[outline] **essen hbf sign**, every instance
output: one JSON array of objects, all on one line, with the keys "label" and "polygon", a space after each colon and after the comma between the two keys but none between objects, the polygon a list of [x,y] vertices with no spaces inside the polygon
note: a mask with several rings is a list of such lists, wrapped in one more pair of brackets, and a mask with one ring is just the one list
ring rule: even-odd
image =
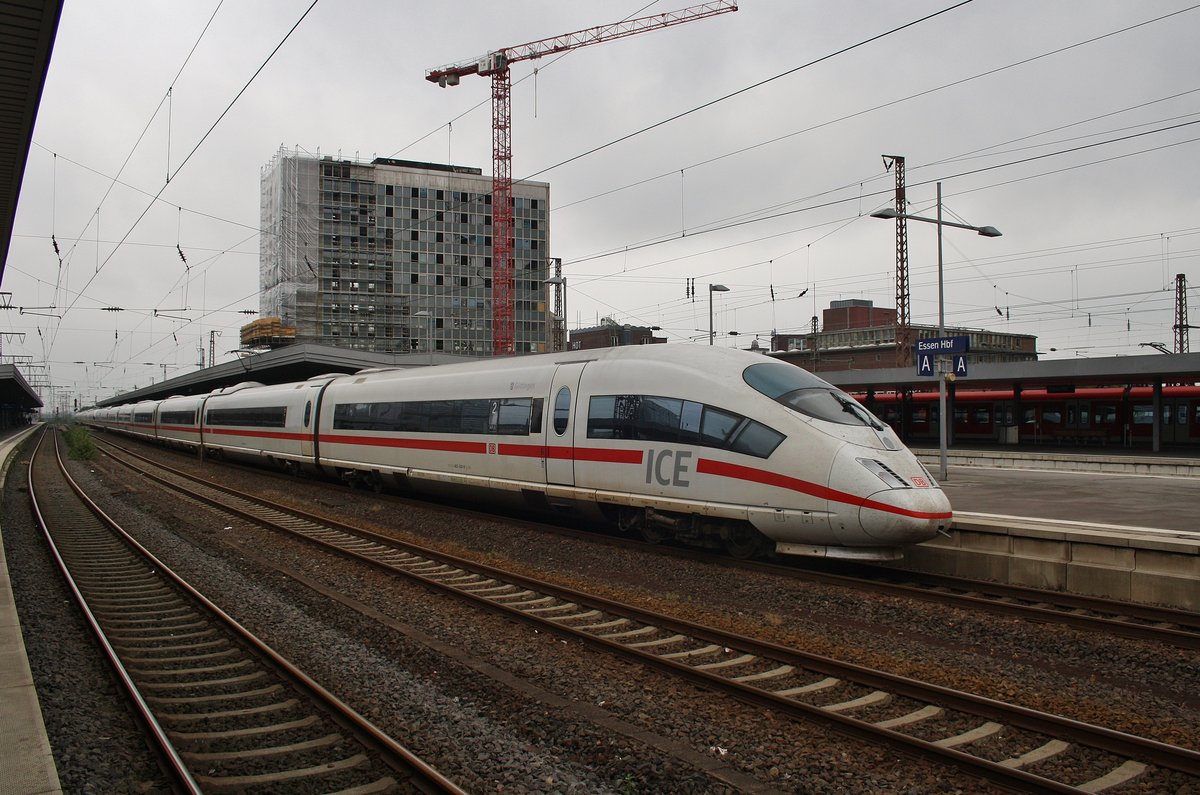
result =
[{"label": "essen hbf sign", "polygon": [[[956,377],[967,376],[967,359],[966,354],[969,350],[969,336],[963,336],[923,339],[916,341],[917,376],[933,376],[940,373]],[[938,366],[941,359],[944,366]],[[952,357],[952,361],[947,357]]]}]

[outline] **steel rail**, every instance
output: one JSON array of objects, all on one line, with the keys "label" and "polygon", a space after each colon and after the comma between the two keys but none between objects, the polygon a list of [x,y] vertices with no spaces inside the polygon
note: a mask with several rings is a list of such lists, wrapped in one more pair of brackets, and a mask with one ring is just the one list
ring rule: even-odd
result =
[{"label": "steel rail", "polygon": [[[47,522],[42,512],[34,475],[34,468],[47,434],[53,432],[44,428],[30,457],[27,472],[27,486],[32,511],[47,543],[51,554],[89,628],[96,639],[134,710],[137,718],[147,729],[156,752],[165,763],[165,771],[184,792],[200,795],[202,791],[163,728],[154,715],[137,686],[104,632],[75,581],[52,536]],[[55,437],[55,454],[58,455],[57,442]]]},{"label": "steel rail", "polygon": [[[220,509],[302,538],[338,554],[369,564],[515,619],[666,670],[709,688],[724,691],[746,702],[779,710],[789,715],[834,723],[853,734],[877,738],[942,758],[966,770],[1009,785],[1046,792],[1079,792],[1077,788],[1011,767],[772,693],[766,690],[574,628],[516,607],[438,580],[471,573],[489,582],[505,583],[534,594],[527,603],[541,604],[540,595],[674,633],[680,633],[703,642],[848,680],[983,718],[994,718],[1019,729],[1066,740],[1200,778],[1200,753],[1101,727],[890,674],[726,632],[563,587],[405,542],[324,516],[274,502],[180,472],[174,473],[190,482],[310,523],[416,557],[399,563],[382,561],[377,551],[354,550],[273,521],[250,509],[231,506],[218,498],[193,493],[189,489],[126,462],[132,469]],[[419,567],[426,570],[419,572],[405,570]]]},{"label": "steel rail", "polygon": [[[129,547],[156,568],[158,573],[177,587],[242,641],[246,645],[319,703],[339,722],[362,742],[378,751],[389,766],[409,776],[409,783],[425,794],[466,795],[464,791],[423,760],[407,749],[281,655],[179,576],[129,534],[94,502],[70,475],[59,456],[58,464],[64,480],[87,508]],[[34,493],[31,458],[30,495]],[[96,621],[92,628],[103,635],[102,629]],[[175,757],[186,773],[186,767],[176,752]],[[102,645],[111,650],[106,640],[102,640]],[[130,686],[136,687],[126,672]],[[153,724],[162,732],[156,719]],[[139,695],[138,700],[148,709]]]},{"label": "steel rail", "polygon": [[[654,550],[655,554],[713,562],[732,567],[879,594],[914,599],[1047,624],[1056,624],[1087,632],[1109,634],[1136,640],[1158,642],[1184,649],[1200,650],[1200,613],[1069,593],[984,581],[972,580],[857,564],[856,568],[868,572],[865,577],[821,571],[798,561],[792,565],[749,560],[740,560],[698,549],[653,544],[629,538],[619,538],[526,519],[502,518],[547,532],[623,548]],[[432,503],[421,503],[430,509],[450,511],[496,520],[498,515]],[[281,475],[268,469],[244,467],[280,480],[295,480],[293,475]],[[186,474],[106,440],[133,457]],[[944,593],[937,588],[949,588],[959,593]],[[226,462],[227,467],[244,468],[239,464]],[[901,577],[908,582],[894,582]]]}]

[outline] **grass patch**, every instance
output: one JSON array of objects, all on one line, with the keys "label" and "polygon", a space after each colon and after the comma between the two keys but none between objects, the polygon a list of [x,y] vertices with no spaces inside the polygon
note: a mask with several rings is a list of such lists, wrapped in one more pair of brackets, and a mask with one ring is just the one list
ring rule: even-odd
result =
[{"label": "grass patch", "polygon": [[65,432],[65,439],[67,443],[69,459],[78,460],[90,460],[94,458],[97,452],[95,445],[89,433],[85,428],[78,426],[71,426]]}]

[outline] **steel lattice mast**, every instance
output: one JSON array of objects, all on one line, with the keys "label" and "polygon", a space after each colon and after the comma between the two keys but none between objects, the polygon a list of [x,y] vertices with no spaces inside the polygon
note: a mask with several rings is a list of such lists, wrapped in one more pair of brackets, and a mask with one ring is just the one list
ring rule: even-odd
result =
[{"label": "steel lattice mast", "polygon": [[895,191],[896,231],[896,327],[897,367],[905,367],[912,364],[912,347],[914,342],[911,338],[910,298],[909,277],[906,212],[905,160],[903,156],[883,155],[886,170],[895,167],[896,187]]},{"label": "steel lattice mast", "polygon": [[665,13],[604,25],[550,38],[499,49],[477,59],[430,69],[425,78],[443,87],[457,85],[462,76],[474,74],[492,77],[493,127],[492,255],[493,265],[493,356],[514,353],[513,267],[513,218],[511,120],[511,89],[510,64],[617,39],[737,10],[736,2],[722,0]]},{"label": "steel lattice mast", "polygon": [[1175,353],[1189,353],[1189,330],[1187,308],[1187,296],[1186,275],[1181,273],[1176,275],[1176,285],[1175,332]]}]

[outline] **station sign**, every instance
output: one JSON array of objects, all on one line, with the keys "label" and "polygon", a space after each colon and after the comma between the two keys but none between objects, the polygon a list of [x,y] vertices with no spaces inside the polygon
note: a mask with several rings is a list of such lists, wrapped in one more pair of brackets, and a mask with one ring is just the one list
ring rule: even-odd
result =
[{"label": "station sign", "polygon": [[968,371],[966,354],[969,350],[969,336],[958,336],[917,340],[916,351],[917,376],[932,377],[936,375],[946,375],[954,378],[965,377]]},{"label": "station sign", "polygon": [[961,336],[921,339],[916,342],[916,349],[918,354],[957,354],[969,352],[969,336],[961,335]]}]

